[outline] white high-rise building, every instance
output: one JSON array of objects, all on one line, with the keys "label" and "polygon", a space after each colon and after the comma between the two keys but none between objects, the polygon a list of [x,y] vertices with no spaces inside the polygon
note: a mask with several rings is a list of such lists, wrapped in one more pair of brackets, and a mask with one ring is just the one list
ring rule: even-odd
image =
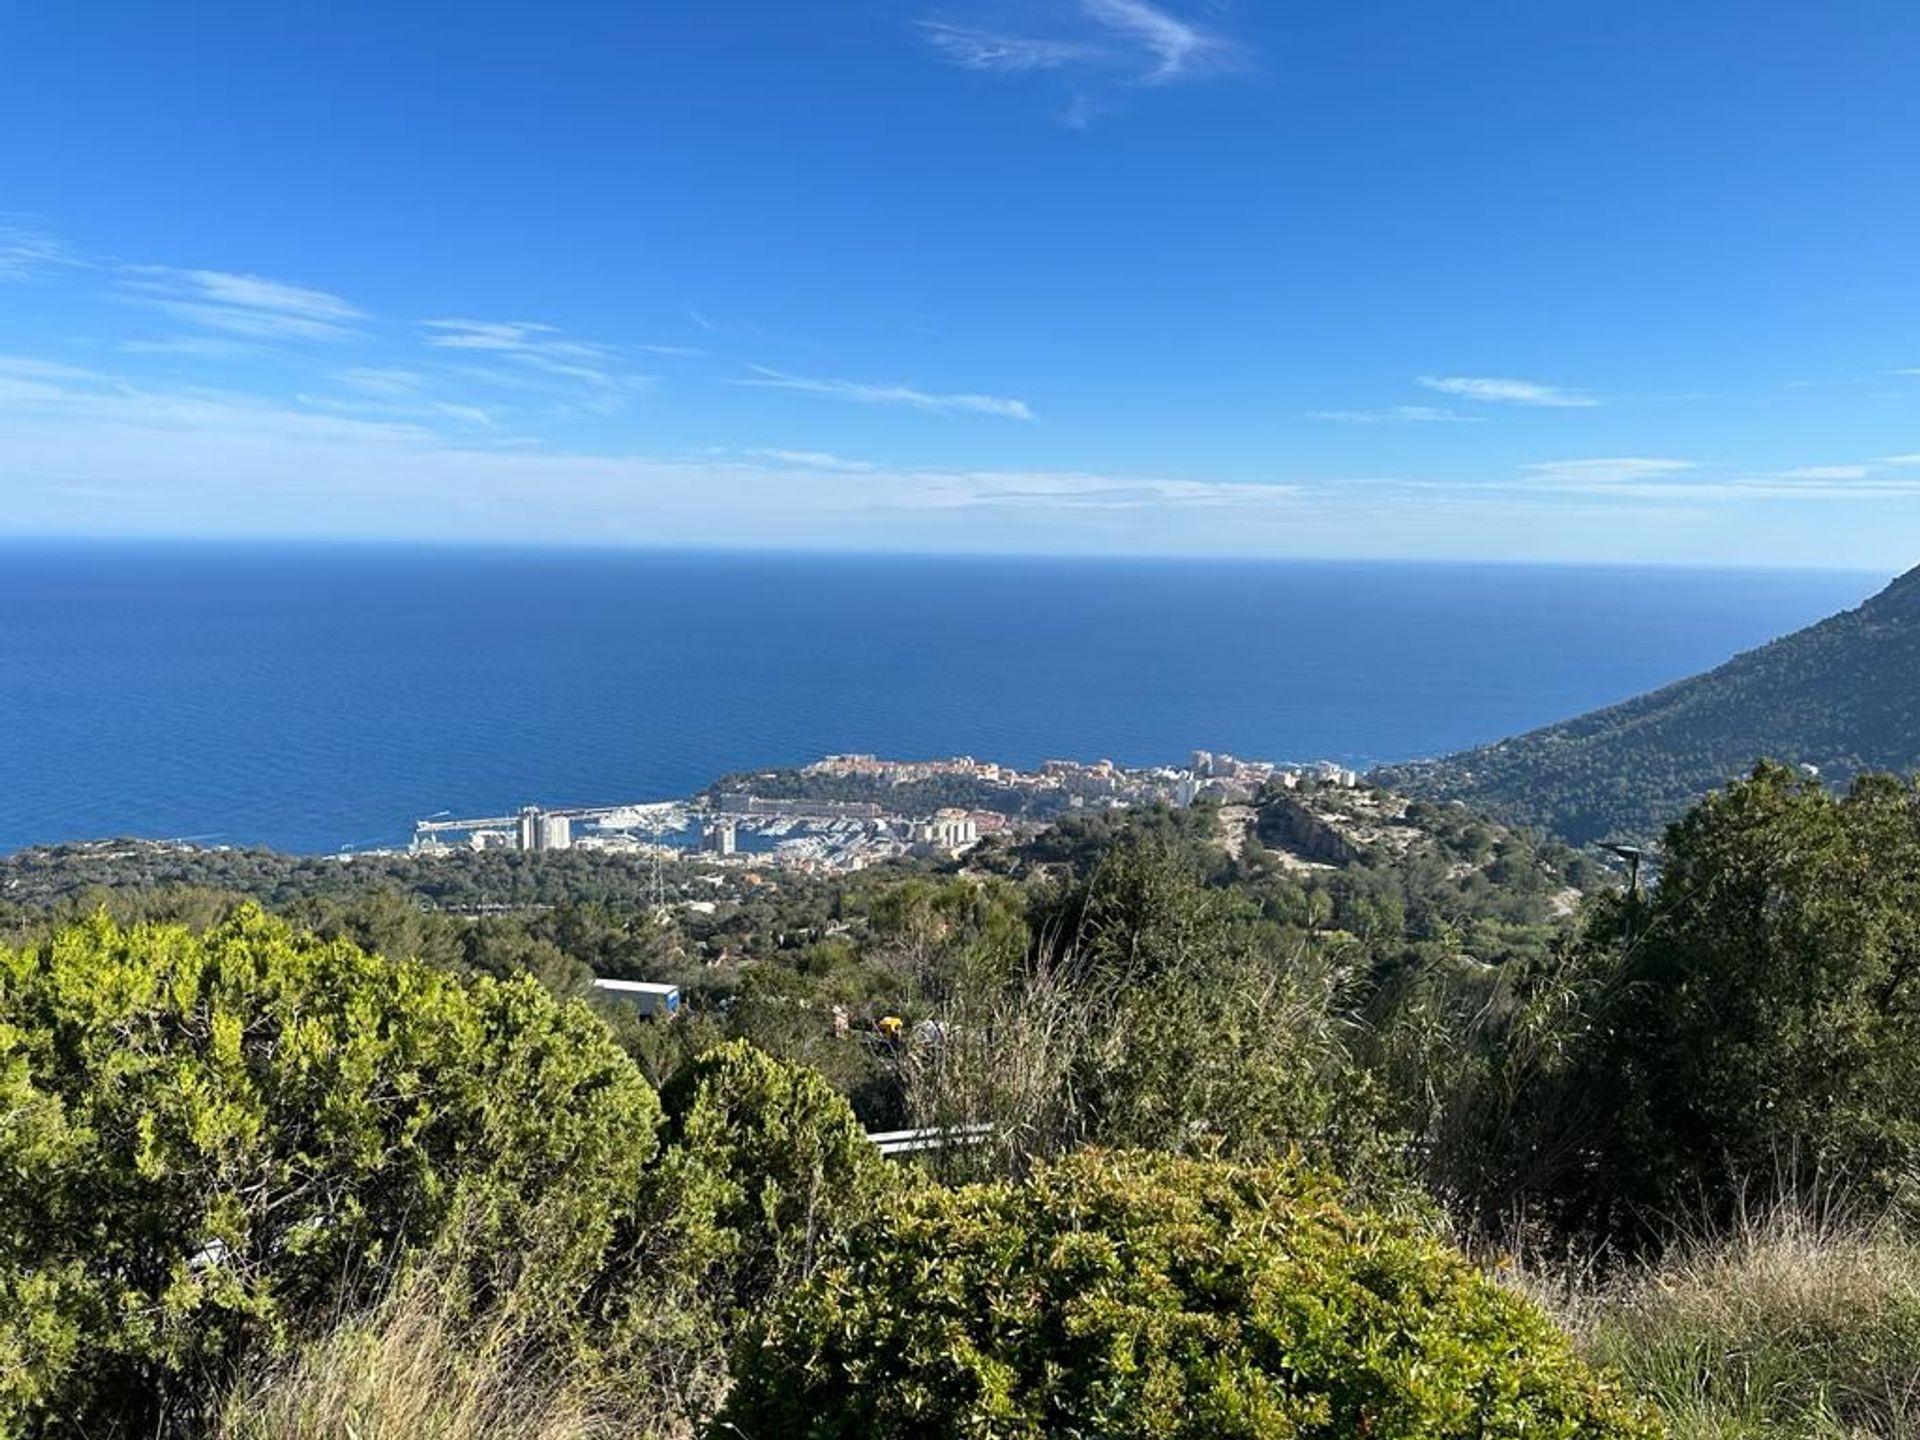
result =
[{"label": "white high-rise building", "polygon": [[519,812],[516,831],[517,848],[522,851],[537,852],[566,850],[571,848],[571,822],[568,816],[548,813],[529,805]]}]

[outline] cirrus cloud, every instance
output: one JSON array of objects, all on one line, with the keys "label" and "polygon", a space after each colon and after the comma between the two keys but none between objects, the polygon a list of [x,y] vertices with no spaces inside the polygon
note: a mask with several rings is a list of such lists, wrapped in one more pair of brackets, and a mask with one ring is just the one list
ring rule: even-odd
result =
[{"label": "cirrus cloud", "polygon": [[865,404],[900,406],[939,414],[970,413],[1033,422],[1038,418],[1025,400],[975,393],[932,393],[902,382],[874,383],[800,376],[753,364],[751,377],[730,379],[726,382],[737,386],[787,390]]},{"label": "cirrus cloud", "polygon": [[1466,415],[1440,407],[1417,405],[1399,405],[1380,409],[1364,410],[1320,410],[1308,412],[1308,418],[1335,423],[1368,425],[1381,424],[1480,422],[1484,417]]},{"label": "cirrus cloud", "polygon": [[121,297],[199,327],[256,340],[298,340],[339,341],[362,336],[366,313],[342,298],[319,289],[249,274],[153,265],[122,267]]},{"label": "cirrus cloud", "polygon": [[1603,404],[1600,400],[1587,394],[1532,380],[1491,377],[1440,376],[1429,375],[1420,377],[1419,384],[1430,390],[1477,402],[1552,408],[1592,408]]},{"label": "cirrus cloud", "polygon": [[26,281],[51,268],[76,263],[76,258],[68,247],[56,237],[33,226],[0,220],[0,282]]},{"label": "cirrus cloud", "polygon": [[1071,126],[1084,129],[1095,113],[1094,103],[1081,84],[1101,82],[1157,87],[1208,78],[1243,68],[1248,56],[1240,42],[1151,0],[1058,0],[1026,9],[1019,28],[992,23],[992,16],[977,22],[952,18],[926,18],[917,23],[921,39],[942,59],[958,68],[1004,76],[1031,76],[1050,72],[1074,76],[1075,92],[1063,119]]}]

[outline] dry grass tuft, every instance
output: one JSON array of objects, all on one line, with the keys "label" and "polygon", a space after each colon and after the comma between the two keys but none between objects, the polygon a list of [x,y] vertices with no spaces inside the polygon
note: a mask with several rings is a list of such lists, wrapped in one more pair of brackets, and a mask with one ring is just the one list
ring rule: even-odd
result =
[{"label": "dry grass tuft", "polygon": [[1547,1296],[1593,1360],[1613,1367],[1660,1406],[1674,1440],[1909,1440],[1920,1435],[1920,1241],[1890,1224],[1863,1224],[1786,1206],[1746,1222],[1728,1235],[1684,1243],[1659,1262],[1591,1290],[1568,1285]]},{"label": "dry grass tuft", "polygon": [[369,1314],[347,1320],[283,1365],[256,1376],[229,1398],[214,1440],[617,1440],[683,1440],[692,1433],[683,1420],[671,1420],[644,1388],[575,1373],[532,1358],[516,1328],[501,1318],[474,1324],[462,1322],[429,1277],[405,1284]]}]

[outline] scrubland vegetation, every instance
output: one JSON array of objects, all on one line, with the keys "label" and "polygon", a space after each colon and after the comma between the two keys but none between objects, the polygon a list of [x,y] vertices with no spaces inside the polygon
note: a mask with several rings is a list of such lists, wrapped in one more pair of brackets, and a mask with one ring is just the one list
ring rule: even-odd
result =
[{"label": "scrubland vegetation", "polygon": [[[506,916],[429,913],[394,889],[268,895],[291,922],[227,891],[135,886],[17,906],[0,963],[0,1434],[212,1437],[985,1436],[1909,1436],[1920,1423],[1920,796],[1900,781],[1868,777],[1841,799],[1781,768],[1764,768],[1673,827],[1645,894],[1599,883],[1578,858],[1443,805],[1368,812],[1339,864],[1290,851],[1278,795],[1234,846],[1212,810],[1077,821],[947,868],[893,871],[761,897],[698,931],[604,900]],[[691,1007],[671,1024],[591,1011],[578,997],[581,966],[614,970],[626,961],[683,968]],[[884,1161],[861,1132],[901,1123],[986,1127],[985,1143]]]}]

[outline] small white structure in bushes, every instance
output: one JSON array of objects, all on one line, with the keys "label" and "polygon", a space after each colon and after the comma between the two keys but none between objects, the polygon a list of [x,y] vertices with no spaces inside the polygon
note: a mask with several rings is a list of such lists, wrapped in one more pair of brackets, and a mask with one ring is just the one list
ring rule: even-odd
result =
[{"label": "small white structure in bushes", "polygon": [[665,1018],[677,1014],[681,1002],[680,987],[667,984],[596,978],[593,982],[594,993],[602,997],[631,1004],[640,1015]]}]

